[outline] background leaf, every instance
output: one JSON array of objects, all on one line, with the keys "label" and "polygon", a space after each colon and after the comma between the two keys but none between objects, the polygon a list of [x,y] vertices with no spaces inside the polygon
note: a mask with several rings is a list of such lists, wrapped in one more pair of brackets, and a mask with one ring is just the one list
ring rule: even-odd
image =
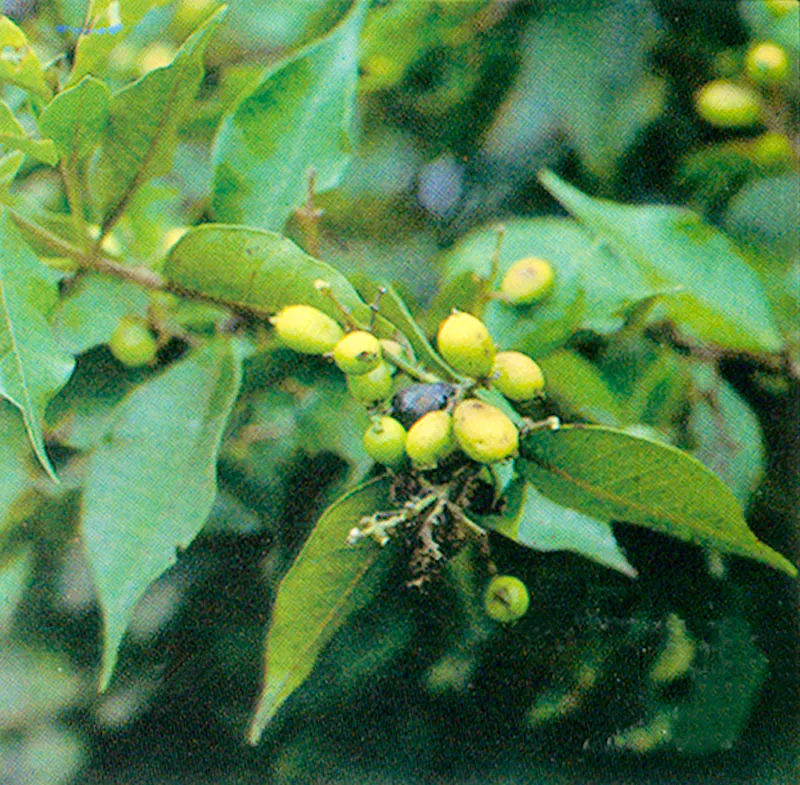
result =
[{"label": "background leaf", "polygon": [[8,402],[0,400],[0,543],[3,542],[14,505],[24,492],[34,488],[35,477],[32,470],[35,464],[30,461],[31,456],[30,443],[23,424],[16,409]]},{"label": "background leaf", "polygon": [[704,339],[732,349],[775,352],[781,348],[781,341],[770,312],[766,295],[758,278],[726,236],[701,220],[695,213],[681,208],[623,205],[587,196],[550,172],[540,174],[541,183],[577,218],[599,237],[608,242],[615,253],[634,262],[649,284],[657,291],[678,287],[682,290],[663,300],[667,309],[676,321]]},{"label": "background leaf", "polygon": [[788,560],[758,540],[748,527],[739,504],[725,484],[696,460],[677,449],[599,426],[576,426],[564,426],[558,431],[536,431],[523,438],[520,451],[523,460],[519,461],[523,475],[546,496],[590,516],[636,524],[681,539],[760,561],[795,577],[797,570]]},{"label": "background leaf", "polygon": [[101,152],[93,178],[93,192],[99,204],[102,224],[126,205],[140,186],[150,179],[167,173],[171,166],[180,124],[194,100],[204,74],[203,54],[210,37],[226,13],[222,7],[210,17],[189,37],[168,66],[151,71],[136,82],[115,94],[111,100],[108,123],[103,134]]},{"label": "background leaf", "polygon": [[73,87],[62,92],[45,108],[39,123],[44,135],[52,139],[62,156],[70,156],[76,160],[85,157],[93,150],[108,119],[111,98],[109,89],[105,83],[92,77],[86,77]]},{"label": "background leaf", "polygon": [[55,479],[55,473],[45,450],[42,432],[43,413],[49,401],[70,377],[74,366],[73,358],[58,345],[47,320],[57,298],[56,283],[50,271],[42,265],[21,237],[6,212],[0,214],[0,337],[0,395],[10,401],[21,410],[29,437],[38,458],[45,470]]},{"label": "background leaf", "polygon": [[34,93],[42,98],[49,98],[50,91],[45,82],[43,72],[38,58],[30,46],[24,32],[5,16],[0,15],[0,81],[5,81]]},{"label": "background leaf", "polygon": [[390,546],[381,547],[371,540],[352,546],[346,544],[348,534],[362,517],[386,508],[389,484],[386,477],[373,480],[355,489],[328,508],[319,520],[295,562],[280,584],[274,606],[265,652],[265,680],[250,732],[250,741],[256,743],[270,720],[289,696],[310,674],[320,653],[339,627],[353,614],[374,599],[389,562]]},{"label": "background leaf", "polygon": [[101,686],[106,688],[115,664],[121,640],[136,605],[151,582],[175,562],[175,548],[185,548],[204,525],[216,495],[216,459],[223,430],[238,391],[241,375],[241,361],[231,341],[212,340],[129,394],[118,407],[105,440],[93,451],[88,468],[82,507],[82,532],[104,615],[106,628]]},{"label": "background leaf", "polygon": [[23,152],[35,159],[54,166],[58,161],[58,153],[52,140],[39,140],[29,138],[21,124],[17,121],[8,105],[0,100],[0,144]]},{"label": "background leaf", "polygon": [[213,214],[220,221],[244,223],[280,232],[291,212],[305,202],[309,171],[315,172],[315,191],[324,192],[339,183],[351,154],[351,127],[357,80],[357,60],[359,37],[367,2],[355,0],[349,13],[329,34],[268,71],[259,84],[221,124],[215,143],[213,156],[215,169],[212,203]]}]

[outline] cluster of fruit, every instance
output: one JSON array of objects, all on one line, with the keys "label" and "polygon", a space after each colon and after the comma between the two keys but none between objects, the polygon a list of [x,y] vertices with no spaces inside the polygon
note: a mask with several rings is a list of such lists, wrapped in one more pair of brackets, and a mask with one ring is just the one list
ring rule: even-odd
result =
[{"label": "cluster of fruit", "polygon": [[[695,108],[700,117],[713,126],[720,128],[748,128],[756,125],[762,121],[764,112],[764,99],[762,91],[771,97],[776,90],[789,83],[793,73],[789,57],[784,47],[773,41],[760,41],[752,44],[745,53],[741,66],[741,74],[733,78],[725,77],[716,79],[704,85],[695,95]],[[772,16],[779,17],[800,11],[797,0],[782,0],[775,2],[764,1]]]},{"label": "cluster of fruit", "polygon": [[498,352],[486,327],[479,319],[467,313],[455,311],[440,324],[436,340],[440,354],[456,373],[467,377],[461,385],[438,381],[409,384],[392,396],[395,387],[393,373],[398,365],[407,369],[402,346],[395,341],[381,340],[367,330],[357,329],[347,332],[330,316],[309,305],[291,305],[280,311],[271,321],[282,343],[297,352],[330,356],[346,377],[349,391],[359,401],[374,410],[373,422],[364,435],[364,448],[375,461],[397,470],[409,460],[414,467],[421,470],[433,468],[443,459],[458,450],[472,460],[482,464],[490,464],[513,457],[518,451],[519,435],[517,427],[502,410],[468,394],[478,385],[491,386],[513,402],[529,401],[542,393],[544,383],[542,371],[530,357],[515,351]]}]

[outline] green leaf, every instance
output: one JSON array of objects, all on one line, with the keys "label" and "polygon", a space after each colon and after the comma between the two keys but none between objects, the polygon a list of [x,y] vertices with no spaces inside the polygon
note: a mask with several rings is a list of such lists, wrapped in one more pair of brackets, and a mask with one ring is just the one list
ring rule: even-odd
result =
[{"label": "green leaf", "polygon": [[24,32],[5,16],[0,15],[0,81],[6,81],[45,99],[49,98],[50,91],[45,82],[41,65],[38,58],[30,46]]},{"label": "green leaf", "polygon": [[551,172],[546,171],[540,174],[541,183],[577,218],[599,237],[608,242],[615,253],[632,261],[656,292],[678,287],[683,289],[663,301],[671,316],[701,338],[728,348],[746,351],[780,351],[781,341],[769,309],[767,298],[759,279],[730,240],[722,233],[705,223],[692,211],[675,207],[629,206],[587,196],[563,181]]},{"label": "green leaf", "polygon": [[210,37],[224,16],[227,9],[222,8],[213,14],[189,37],[168,66],[153,70],[112,97],[109,112],[109,119],[102,136],[100,156],[93,177],[93,191],[99,204],[103,225],[125,207],[140,186],[150,179],[167,173],[171,167],[180,124],[193,102],[204,75],[203,54]]},{"label": "green leaf", "polygon": [[54,481],[55,473],[46,453],[42,433],[42,423],[46,406],[50,400],[69,378],[74,366],[73,358],[58,345],[48,322],[48,316],[56,302],[57,292],[55,279],[27,246],[7,213],[0,214],[0,323],[0,394],[21,410],[29,437],[39,461]]},{"label": "green leaf", "polygon": [[386,508],[390,481],[384,476],[358,487],[337,501],[322,515],[293,565],[280,584],[274,606],[265,652],[265,680],[250,731],[250,743],[257,743],[264,729],[283,703],[308,677],[325,645],[350,616],[368,604],[375,596],[388,567],[393,549],[389,546],[382,547],[370,540],[351,546],[346,544],[349,532],[365,516]]},{"label": "green leaf", "polygon": [[626,420],[620,401],[608,385],[595,365],[577,353],[565,349],[557,351],[537,360],[545,376],[545,389],[548,396],[553,398],[570,412],[603,425],[619,426]]},{"label": "green leaf", "polygon": [[119,320],[128,315],[145,316],[148,305],[148,295],[143,289],[123,280],[90,274],[79,279],[69,291],[68,295],[60,300],[53,313],[51,321],[55,335],[61,344],[75,355],[80,354],[97,345],[108,342]]},{"label": "green leaf", "polygon": [[27,587],[33,564],[33,554],[30,546],[19,550],[8,558],[4,558],[0,564],[0,632],[6,631]]},{"label": "green leaf", "polygon": [[[129,34],[144,15],[152,8],[167,5],[171,0],[100,0],[90,0],[88,12],[85,17],[92,32],[80,35],[76,44],[73,67],[68,80],[68,86],[73,86],[89,74],[98,75],[104,73],[104,62],[115,47]],[[100,28],[106,32],[100,33]]]},{"label": "green leaf", "polygon": [[14,116],[12,111],[5,102],[0,101],[0,144],[25,153],[38,160],[53,166],[58,162],[58,153],[52,140],[36,140],[28,137],[23,127]]},{"label": "green leaf", "polygon": [[105,639],[101,685],[103,690],[110,680],[122,637],[144,592],[175,560],[176,548],[185,548],[203,527],[216,495],[216,461],[223,430],[240,385],[241,362],[234,345],[225,339],[212,340],[148,382],[133,390],[118,406],[105,439],[92,453],[87,471],[82,509],[83,538],[105,618]]},{"label": "green leaf", "polygon": [[250,224],[279,232],[290,214],[305,201],[309,174],[313,169],[315,191],[322,192],[337,186],[349,161],[352,144],[352,118],[356,93],[359,37],[367,2],[355,0],[349,13],[329,34],[267,71],[259,84],[221,124],[215,143],[213,157],[215,166],[212,207],[215,217],[222,221]]},{"label": "green leaf", "polygon": [[22,421],[13,406],[5,401],[0,400],[0,542],[2,542],[9,524],[13,507],[23,494],[34,487],[35,478],[31,469],[34,464],[30,460],[30,444]]},{"label": "green leaf", "polygon": [[329,298],[314,287],[316,281],[323,280],[331,285],[331,292],[342,306],[348,309],[357,320],[368,323],[371,313],[352,285],[334,268],[309,256],[288,239],[273,232],[245,227],[220,224],[205,224],[189,230],[171,249],[164,266],[164,274],[172,281],[186,288],[231,304],[244,306],[266,314],[273,313],[290,304],[306,304],[314,306],[341,321],[341,314]]},{"label": "green leaf", "polygon": [[92,77],[86,77],[76,85],[60,93],[46,108],[40,120],[41,132],[53,140],[61,156],[71,156],[77,160],[85,157],[92,152],[108,119],[111,96],[106,83]]},{"label": "green leaf", "polygon": [[739,503],[724,483],[695,459],[675,448],[603,427],[573,425],[554,431],[535,431],[522,440],[519,463],[522,474],[547,497],[592,517],[628,522],[680,539],[760,561],[794,577],[798,570],[785,558],[757,539],[748,527]]},{"label": "green leaf", "polygon": [[530,483],[523,480],[516,480],[506,494],[507,505],[502,515],[481,517],[481,523],[522,545],[538,551],[569,551],[577,553],[633,578],[638,575],[620,548],[608,523],[580,513],[558,504],[539,493]]}]

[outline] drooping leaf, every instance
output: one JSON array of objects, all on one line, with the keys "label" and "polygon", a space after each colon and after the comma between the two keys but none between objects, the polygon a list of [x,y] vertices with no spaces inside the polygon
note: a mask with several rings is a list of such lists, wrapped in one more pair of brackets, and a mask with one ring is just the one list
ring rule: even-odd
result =
[{"label": "drooping leaf", "polygon": [[101,687],[107,686],[115,664],[120,643],[138,602],[149,585],[175,562],[176,548],[185,548],[204,525],[216,494],[216,460],[223,429],[238,391],[241,375],[241,361],[235,346],[226,339],[211,340],[161,374],[132,391],[118,406],[105,439],[93,450],[87,471],[82,509],[82,532],[105,620],[105,638]]},{"label": "drooping leaf", "polygon": [[34,93],[42,98],[49,99],[50,91],[46,84],[43,71],[38,58],[30,46],[24,32],[5,16],[0,15],[0,81],[5,81]]},{"label": "drooping leaf", "polygon": [[95,197],[99,204],[103,224],[126,205],[142,184],[169,171],[177,141],[177,134],[182,119],[193,102],[204,74],[203,54],[211,36],[225,15],[226,9],[221,8],[213,14],[189,37],[168,66],[153,70],[112,97],[109,112],[109,119],[102,134],[100,155],[92,180]]},{"label": "drooping leaf", "polygon": [[53,313],[51,321],[55,335],[61,344],[72,353],[77,355],[109,340],[119,320],[127,315],[144,316],[147,310],[148,297],[146,292],[131,283],[98,275],[87,275],[76,282],[67,295],[60,300]]},{"label": "drooping leaf", "polygon": [[75,86],[60,93],[46,108],[40,120],[41,132],[54,141],[60,155],[72,157],[77,160],[91,154],[109,117],[110,92],[104,81],[91,77],[86,77]]},{"label": "drooping leaf", "polygon": [[521,441],[520,471],[543,495],[592,517],[636,524],[673,537],[760,561],[793,576],[797,575],[797,568],[784,557],[757,539],[748,527],[739,503],[724,483],[694,458],[675,448],[604,427],[572,425],[553,431],[533,431]]},{"label": "drooping leaf", "polygon": [[48,139],[40,140],[29,138],[23,127],[14,116],[12,111],[5,102],[0,101],[0,145],[21,151],[35,159],[54,166],[58,161],[58,153],[52,140]]},{"label": "drooping leaf", "polygon": [[329,34],[267,71],[258,85],[221,124],[215,143],[213,156],[215,169],[212,209],[218,221],[243,223],[279,232],[292,211],[304,203],[310,170],[314,171],[316,192],[327,191],[339,183],[351,155],[353,111],[356,91],[359,37],[367,2],[355,0],[350,11]]},{"label": "drooping leaf", "polygon": [[83,8],[78,24],[88,21],[86,32],[82,32],[76,44],[73,68],[68,79],[68,86],[74,85],[90,74],[100,75],[103,71],[104,62],[113,49],[130,33],[146,12],[153,8],[166,5],[170,0],[94,0],[90,0],[88,12],[84,15]]},{"label": "drooping leaf", "polygon": [[522,545],[538,551],[569,551],[577,553],[631,577],[636,577],[636,571],[629,562],[620,548],[608,523],[560,505],[539,493],[530,483],[517,479],[506,494],[507,505],[502,515],[481,517],[481,523]]},{"label": "drooping leaf", "polygon": [[781,341],[769,309],[767,297],[757,276],[749,267],[741,254],[724,234],[702,221],[695,213],[681,208],[662,206],[629,206],[587,196],[548,171],[540,175],[541,182],[570,212],[601,239],[607,242],[618,256],[630,259],[655,291],[682,289],[664,300],[664,304],[671,316],[701,338],[728,348],[759,352],[780,350]]},{"label": "drooping leaf", "polygon": [[265,680],[250,731],[250,742],[257,743],[265,727],[291,693],[309,676],[322,649],[350,616],[365,606],[376,594],[390,562],[391,546],[381,547],[370,540],[353,546],[346,545],[348,534],[361,518],[386,507],[389,483],[386,478],[378,478],[358,487],[329,507],[319,520],[295,562],[279,586],[267,639],[265,657]]},{"label": "drooping leaf", "polygon": [[315,288],[315,281],[323,280],[331,285],[331,292],[339,303],[350,311],[357,320],[368,323],[371,313],[352,285],[334,268],[309,256],[288,239],[276,233],[247,227],[218,224],[205,224],[188,231],[170,251],[164,266],[164,273],[173,283],[228,303],[242,305],[263,313],[273,313],[290,304],[310,304],[341,320],[341,315],[329,297]]},{"label": "drooping leaf", "polygon": [[7,213],[0,213],[0,394],[21,410],[29,437],[39,461],[54,480],[55,473],[45,451],[42,429],[45,408],[50,400],[69,378],[74,366],[73,358],[58,345],[47,320],[56,300],[57,292],[55,279],[27,246]]}]

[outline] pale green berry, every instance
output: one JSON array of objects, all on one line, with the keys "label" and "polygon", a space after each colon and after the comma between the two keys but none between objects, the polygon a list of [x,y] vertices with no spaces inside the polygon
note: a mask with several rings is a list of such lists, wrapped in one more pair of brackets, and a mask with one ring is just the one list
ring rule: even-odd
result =
[{"label": "pale green berry", "polygon": [[113,355],[123,364],[130,367],[141,367],[154,363],[157,353],[157,343],[146,323],[135,317],[123,317],[116,325],[108,344]]},{"label": "pale green berry", "polygon": [[450,414],[444,411],[432,411],[424,415],[412,425],[406,438],[405,449],[413,464],[419,468],[430,468],[435,467],[438,461],[450,454],[455,448],[452,429],[452,419]]},{"label": "pale green berry", "polygon": [[518,450],[519,436],[517,428],[505,414],[497,408],[477,399],[468,399],[457,404],[453,411],[453,432],[458,445],[467,456],[480,463],[489,464],[501,461],[516,455]]},{"label": "pale green berry", "polygon": [[710,124],[720,128],[742,128],[752,126],[759,122],[762,110],[762,102],[758,93],[749,88],[724,79],[718,79],[704,85],[695,95],[695,107],[700,117]]},{"label": "pale green berry", "polygon": [[386,362],[381,361],[374,369],[364,374],[348,374],[346,378],[348,389],[355,399],[364,404],[373,404],[389,398],[392,392],[393,385],[390,367]]},{"label": "pale green berry", "polygon": [[281,342],[290,349],[300,353],[318,355],[329,353],[344,335],[344,331],[336,321],[320,310],[308,305],[292,305],[284,308],[275,316],[270,319]]},{"label": "pale green berry", "polygon": [[476,378],[486,377],[490,374],[496,350],[485,324],[475,317],[465,312],[454,312],[441,323],[437,335],[437,346],[444,359],[457,371]]},{"label": "pale green berry", "polygon": [[369,457],[377,462],[390,467],[396,468],[401,465],[405,457],[406,430],[398,421],[391,417],[382,416],[379,420],[371,425],[364,434],[363,441],[364,447]]},{"label": "pale green berry", "polygon": [[356,375],[368,373],[377,367],[381,361],[381,348],[379,340],[373,334],[360,330],[347,333],[333,348],[333,357],[336,364],[344,373]]},{"label": "pale green berry", "polygon": [[746,54],[744,64],[745,72],[756,83],[769,85],[782,83],[788,80],[790,72],[789,60],[785,49],[776,43],[770,42],[764,42],[752,46]]},{"label": "pale green berry", "polygon": [[501,298],[510,303],[517,305],[525,305],[540,301],[547,297],[553,289],[555,278],[555,272],[551,263],[546,260],[535,257],[526,257],[515,262],[507,271],[500,285]]},{"label": "pale green berry", "polygon": [[492,578],[487,587],[484,596],[484,608],[488,616],[497,621],[504,623],[508,623],[518,620],[526,614],[529,606],[529,594],[526,586],[520,579],[509,575],[500,575]]},{"label": "pale green berry", "polygon": [[515,351],[507,351],[496,354],[492,370],[493,386],[497,389],[507,398],[514,401],[528,401],[541,393],[544,387],[544,377],[541,369],[537,363],[526,355]]}]

